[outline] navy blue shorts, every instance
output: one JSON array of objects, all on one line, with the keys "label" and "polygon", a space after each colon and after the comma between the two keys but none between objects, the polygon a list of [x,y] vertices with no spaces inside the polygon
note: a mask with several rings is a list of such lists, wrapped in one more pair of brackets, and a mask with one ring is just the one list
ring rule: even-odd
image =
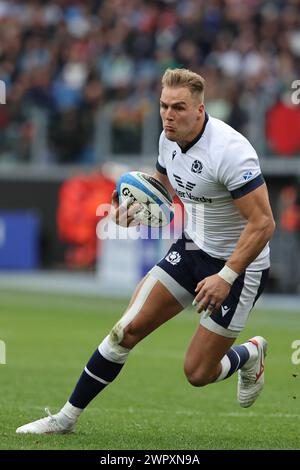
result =
[{"label": "navy blue shorts", "polygon": [[[167,288],[184,307],[191,304],[196,294],[195,289],[198,283],[203,279],[219,272],[222,268],[226,261],[212,257],[199,248],[188,238],[184,235],[172,245],[167,254],[151,271],[154,276],[167,287]],[[227,337],[237,337],[240,332],[244,327],[251,310],[264,289],[268,276],[269,269],[258,271],[247,270],[239,276],[233,284],[229,294],[218,311],[215,312],[206,318],[202,318],[200,323],[210,330]]]}]

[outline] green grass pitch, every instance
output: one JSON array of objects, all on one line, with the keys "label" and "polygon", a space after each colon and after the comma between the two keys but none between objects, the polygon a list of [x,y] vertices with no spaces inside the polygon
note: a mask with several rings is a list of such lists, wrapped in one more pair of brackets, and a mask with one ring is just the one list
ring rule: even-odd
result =
[{"label": "green grass pitch", "polygon": [[269,346],[266,368],[266,384],[260,399],[249,409],[241,409],[236,400],[236,374],[226,381],[203,388],[195,388],[188,384],[183,374],[183,360],[188,343],[198,323],[198,315],[191,310],[186,311],[163,326],[135,348],[118,378],[93,401],[82,416],[74,433],[67,435],[32,436],[15,434],[15,429],[21,425],[44,416],[44,407],[49,406],[53,414],[64,404],[89,357],[119,317],[126,305],[127,301],[85,297],[0,291],[0,339],[6,343],[7,364],[0,366],[0,392],[1,449],[174,449],[300,449],[300,365],[293,365],[291,361],[293,340],[300,339],[300,312],[276,312],[255,310],[240,340],[259,334],[268,338]]}]

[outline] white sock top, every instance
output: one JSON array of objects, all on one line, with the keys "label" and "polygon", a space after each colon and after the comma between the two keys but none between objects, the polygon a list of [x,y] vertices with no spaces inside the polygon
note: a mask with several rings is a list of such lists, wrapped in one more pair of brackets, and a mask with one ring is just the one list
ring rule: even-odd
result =
[{"label": "white sock top", "polygon": [[59,414],[61,413],[71,420],[76,421],[80,415],[83,411],[83,409],[81,409],[72,405],[71,403],[67,401],[66,403],[60,411]]}]

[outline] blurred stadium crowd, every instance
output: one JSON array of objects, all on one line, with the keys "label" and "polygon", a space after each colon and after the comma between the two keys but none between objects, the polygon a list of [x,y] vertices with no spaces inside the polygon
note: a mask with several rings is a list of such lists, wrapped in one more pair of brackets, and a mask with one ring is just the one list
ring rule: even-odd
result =
[{"label": "blurred stadium crowd", "polygon": [[0,161],[16,161],[27,162],[30,158],[30,145],[36,131],[32,115],[47,119],[48,161],[56,163],[92,163],[96,161],[95,150],[91,144],[95,131],[95,122],[98,111],[114,103],[114,123],[126,132],[120,133],[119,150],[131,152],[126,137],[135,126],[139,124],[157,101],[161,75],[167,67],[188,67],[204,76],[207,81],[206,106],[209,113],[224,120],[247,136],[261,155],[295,156],[300,153],[300,109],[291,103],[291,83],[300,77],[300,0],[212,0],[208,2],[201,0],[91,0],[87,1],[49,0],[9,1],[1,0],[0,5],[0,79],[5,82],[7,91],[7,106],[0,106]]}]

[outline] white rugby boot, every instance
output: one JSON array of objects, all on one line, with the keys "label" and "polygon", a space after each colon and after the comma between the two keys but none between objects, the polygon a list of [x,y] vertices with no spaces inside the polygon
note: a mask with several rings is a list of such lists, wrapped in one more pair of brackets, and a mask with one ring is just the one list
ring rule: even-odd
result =
[{"label": "white rugby boot", "polygon": [[50,434],[54,433],[59,434],[64,434],[72,432],[76,424],[76,420],[72,420],[67,417],[63,417],[56,415],[52,415],[49,409],[45,407],[45,410],[48,415],[47,417],[29,423],[17,428],[16,433],[25,434]]},{"label": "white rugby boot", "polygon": [[258,397],[262,390],[264,383],[265,360],[267,349],[267,342],[262,336],[256,336],[248,340],[248,342],[253,344],[256,348],[257,354],[252,354],[246,363],[238,372],[238,383],[237,396],[240,406],[246,408],[252,405]]}]

